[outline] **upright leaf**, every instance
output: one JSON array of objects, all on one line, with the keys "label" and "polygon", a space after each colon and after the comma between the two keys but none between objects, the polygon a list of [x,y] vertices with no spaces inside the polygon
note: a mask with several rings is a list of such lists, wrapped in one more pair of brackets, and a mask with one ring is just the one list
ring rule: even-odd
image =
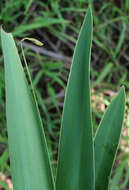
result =
[{"label": "upright leaf", "polygon": [[108,187],[109,179],[113,163],[116,153],[119,142],[121,132],[123,121],[124,116],[125,100],[125,95],[124,88],[122,88],[120,92],[113,100],[106,112],[101,122],[95,137],[95,142],[94,140],[95,148],[95,190],[108,190]]},{"label": "upright leaf", "polygon": [[28,86],[18,53],[16,48],[15,43],[11,34],[5,32],[1,29],[2,46],[3,50],[5,67],[6,96],[6,109],[7,123],[9,142],[10,155],[13,178],[14,189],[17,190],[35,190],[35,189],[39,190],[43,189],[48,190],[53,190],[54,188],[53,180],[49,161],[46,143],[41,121],[38,110],[37,106],[33,100],[32,94]]},{"label": "upright leaf", "polygon": [[94,190],[94,169],[93,148],[92,125],[91,119],[90,98],[90,72],[89,67],[91,51],[92,33],[92,17],[91,10],[89,9],[84,21],[79,37],[75,50],[74,55],[71,71],[68,84],[63,114],[62,127],[60,145],[58,167],[57,171],[56,186],[57,190]]}]

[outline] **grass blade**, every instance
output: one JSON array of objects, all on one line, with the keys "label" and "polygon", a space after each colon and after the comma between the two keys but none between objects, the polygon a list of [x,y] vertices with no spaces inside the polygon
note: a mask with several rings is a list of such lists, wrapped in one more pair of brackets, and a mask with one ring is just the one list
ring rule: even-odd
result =
[{"label": "grass blade", "polygon": [[96,185],[95,186],[95,190],[107,190],[108,188],[109,179],[113,163],[116,153],[119,142],[121,132],[123,121],[124,115],[125,99],[125,95],[124,88],[122,88],[119,94],[114,98],[106,112],[101,122],[95,137],[95,142],[94,140],[95,148],[95,181]]},{"label": "grass blade", "polygon": [[14,32],[13,30],[13,35],[17,36],[21,35],[21,34],[31,30],[34,30],[38,28],[45,27],[49,27],[51,25],[58,24],[62,24],[62,23],[66,24],[67,22],[66,20],[53,18],[46,17],[44,18],[40,18],[36,20],[32,23],[24,25],[21,25],[15,28]]},{"label": "grass blade", "polygon": [[91,119],[90,100],[90,74],[89,67],[91,50],[92,34],[92,14],[90,9],[89,9],[83,24],[79,37],[75,50],[71,71],[68,84],[65,102],[63,115],[61,136],[60,145],[58,167],[57,171],[56,186],[57,190],[83,190],[85,189],[90,190],[94,190],[94,169],[93,148],[92,125]]},{"label": "grass blade", "polygon": [[7,124],[9,141],[9,145],[11,164],[11,169],[12,169],[14,189],[19,190],[26,190],[30,189],[33,190],[38,189],[53,190],[54,186],[51,169],[49,161],[46,143],[41,121],[36,105],[33,99],[32,94],[28,86],[18,53],[16,48],[15,43],[11,34],[5,32],[1,29],[2,46],[3,50],[5,67],[5,72],[6,94],[6,108]]}]

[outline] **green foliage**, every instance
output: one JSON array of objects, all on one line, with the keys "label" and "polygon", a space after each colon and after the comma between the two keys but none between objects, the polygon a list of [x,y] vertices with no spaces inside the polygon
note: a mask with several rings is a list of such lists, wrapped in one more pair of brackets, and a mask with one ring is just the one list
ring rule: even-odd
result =
[{"label": "green foliage", "polygon": [[53,178],[52,180],[51,170],[49,162],[47,148],[41,121],[38,110],[37,105],[33,99],[31,92],[28,87],[27,80],[26,82],[25,76],[15,44],[11,34],[8,34],[1,30],[2,42],[3,50],[5,61],[5,71],[6,93],[6,107],[7,123],[9,139],[10,153],[13,182],[14,184],[14,189],[36,189],[36,188],[40,189],[44,188],[47,190],[54,189]]},{"label": "green foliage", "polygon": [[[94,166],[93,143],[93,137],[91,116],[90,103],[90,88],[89,84],[90,84],[89,78],[90,74],[89,67],[91,47],[92,35],[92,17],[90,9],[89,9],[81,30],[75,50],[69,80],[64,107],[62,122],[62,128],[60,146],[59,158],[58,163],[57,178],[56,182],[57,190],[61,189],[63,190],[68,189],[70,190],[75,189],[75,190],[87,188],[88,189],[94,189]],[[84,149],[84,144],[85,146],[85,152]]]},{"label": "green foliage", "polygon": [[124,88],[122,88],[120,92],[112,101],[112,102],[108,108],[101,122],[95,137],[94,139],[95,149],[95,175],[96,181],[95,179],[96,187],[95,189],[98,190],[108,189],[108,185],[112,167],[115,156],[119,141],[122,127],[123,123],[123,121],[122,119],[120,120],[117,118],[123,118],[124,112],[125,103],[124,96],[125,96],[124,92]]},{"label": "green foliage", "polygon": [[[103,189],[108,189],[109,177],[117,150],[123,122],[125,102],[125,97],[124,88],[122,88],[107,110],[98,130],[95,140],[93,138],[91,113],[90,98],[90,72],[89,67],[92,36],[92,19],[91,10],[89,9],[81,29],[75,50],[72,66],[67,89],[63,114],[61,135],[59,157],[56,182],[56,189],[81,190],[98,190],[98,185],[102,185]],[[1,29],[2,45],[4,57],[5,69],[6,93],[6,111],[10,153],[12,172],[13,177],[14,189],[39,189],[54,190],[55,188],[52,171],[49,162],[49,157],[43,128],[36,101],[35,94],[29,88],[12,35],[5,32]],[[52,98],[53,102],[57,107],[56,97],[49,84],[48,88]],[[60,85],[63,85],[54,74],[47,71],[48,76],[54,80],[59,82]],[[39,95],[40,101],[43,109],[46,109]],[[35,83],[39,80],[41,74],[39,74]],[[36,92],[37,96],[39,94],[37,90]],[[45,115],[48,115],[47,110]]]}]

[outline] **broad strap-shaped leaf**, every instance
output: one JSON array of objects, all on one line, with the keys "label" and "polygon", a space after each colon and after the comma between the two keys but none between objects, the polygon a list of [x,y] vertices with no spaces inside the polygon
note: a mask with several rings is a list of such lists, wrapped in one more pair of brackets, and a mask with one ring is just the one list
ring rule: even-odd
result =
[{"label": "broad strap-shaped leaf", "polygon": [[16,48],[15,43],[11,34],[5,32],[1,29],[2,46],[3,50],[5,67],[5,73],[6,95],[6,109],[7,123],[9,142],[10,157],[11,161],[11,166],[13,177],[14,190],[39,190],[43,189],[48,190],[54,190],[54,186],[52,174],[48,156],[48,154],[45,137],[40,116],[38,110],[37,106],[34,101],[30,90],[28,86],[18,53]]},{"label": "broad strap-shaped leaf", "polygon": [[109,106],[101,122],[95,137],[94,146],[95,144],[95,190],[108,190],[108,185],[111,171],[112,167],[115,157],[117,149],[119,142],[121,132],[122,128],[124,115],[125,101],[125,97],[124,86],[119,93],[113,100]]},{"label": "broad strap-shaped leaf", "polygon": [[92,35],[92,14],[90,9],[89,9],[81,29],[80,33],[75,50],[74,55],[71,71],[69,79],[68,84],[64,106],[62,125],[60,144],[58,165],[56,183],[56,189],[59,190],[94,190],[94,166],[93,147],[92,124],[91,117],[90,94],[90,71],[89,67],[91,51]]}]

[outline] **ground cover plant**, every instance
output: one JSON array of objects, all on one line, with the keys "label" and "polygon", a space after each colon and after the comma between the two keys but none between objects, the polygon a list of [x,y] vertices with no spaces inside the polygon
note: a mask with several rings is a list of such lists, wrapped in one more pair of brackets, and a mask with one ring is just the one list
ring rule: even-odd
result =
[{"label": "ground cover plant", "polygon": [[[18,44],[23,37],[34,37],[40,39],[44,44],[43,48],[39,48],[29,42],[25,41],[23,45],[26,56],[32,76],[33,82],[38,100],[41,114],[49,148],[52,167],[55,172],[56,165],[59,134],[59,127],[64,97],[64,91],[67,81],[73,50],[88,3],[86,1],[78,0],[74,1],[60,0],[42,2],[41,0],[27,2],[26,0],[22,1],[16,0],[12,0],[8,1],[0,1],[0,23],[2,23],[7,32],[11,30]],[[106,108],[109,104],[111,99],[118,91],[121,84],[126,85],[126,92],[127,102],[124,126],[119,150],[117,155],[117,159],[113,168],[112,177],[110,180],[111,190],[123,190],[128,189],[129,175],[129,166],[128,161],[129,157],[128,150],[128,128],[129,124],[128,103],[128,81],[129,77],[128,73],[129,51],[128,39],[129,29],[128,14],[129,10],[128,1],[109,1],[105,0],[102,2],[98,1],[94,1],[93,7],[94,23],[91,68],[91,80],[92,94],[91,99],[93,115],[93,126],[95,131]],[[4,82],[3,61],[3,57],[1,53],[0,60],[0,170],[1,174],[0,177],[2,185],[5,188],[7,182],[10,175],[10,171],[7,144],[7,136],[5,118],[5,113]],[[48,26],[43,25],[44,18],[52,18],[52,22]],[[53,24],[53,18],[56,18],[57,23]],[[18,27],[21,32],[18,34],[13,31],[18,31]],[[113,57],[113,53],[117,50],[117,55]],[[19,54],[21,52],[19,44]],[[26,28],[29,24],[30,28]],[[60,20],[62,18],[65,20]]]},{"label": "ground cover plant", "polygon": [[[123,123],[125,104],[125,99],[124,86],[114,99],[107,110],[102,120],[94,138],[93,139],[93,134],[90,99],[90,72],[89,68],[91,51],[92,37],[92,17],[91,8],[89,8],[83,24],[80,33],[75,50],[70,74],[64,106],[62,121],[61,136],[59,152],[59,157],[57,167],[57,174],[54,181],[53,172],[50,165],[48,150],[45,136],[35,95],[28,68],[25,59],[25,63],[31,87],[30,90],[28,85],[12,35],[1,30],[1,35],[5,66],[6,96],[6,110],[8,133],[10,153],[11,165],[14,189],[40,189],[44,188],[49,190],[52,189],[66,189],[73,190],[84,189],[95,190],[108,189],[109,185],[109,179],[113,163],[116,153]],[[28,39],[40,45],[41,43],[32,38]]]}]

